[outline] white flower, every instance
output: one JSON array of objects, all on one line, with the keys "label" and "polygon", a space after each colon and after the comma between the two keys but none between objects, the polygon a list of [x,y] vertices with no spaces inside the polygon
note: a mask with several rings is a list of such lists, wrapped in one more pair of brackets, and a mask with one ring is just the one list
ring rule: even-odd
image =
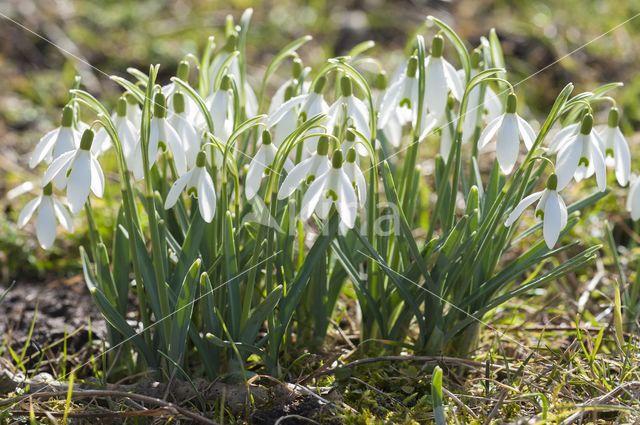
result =
[{"label": "white flower", "polygon": [[600,138],[597,133],[593,130],[593,118],[591,114],[586,114],[582,120],[579,134],[566,141],[557,156],[556,172],[558,176],[558,185],[560,189],[564,188],[573,177],[578,182],[595,174],[598,187],[600,191],[606,190],[606,169],[604,157],[600,149],[601,143]]},{"label": "white flower", "polygon": [[320,136],[316,152],[310,157],[302,161],[294,167],[291,170],[284,179],[278,192],[278,199],[284,199],[288,197],[304,182],[311,184],[317,177],[326,173],[331,165],[328,158],[328,154],[329,140],[327,136]]},{"label": "white flower", "polygon": [[[481,101],[480,96],[482,89],[481,85],[477,85],[471,89],[468,98],[467,109],[463,125],[463,131],[462,142],[465,143],[473,138],[476,128],[481,125],[482,119],[479,117],[484,117],[489,122],[496,118],[501,114],[502,106],[498,97],[492,89],[488,85],[484,84],[484,97]],[[481,71],[480,62],[482,59],[482,55],[478,50],[474,50],[471,57],[472,66],[470,78],[475,77]],[[465,74],[463,70],[458,72],[459,79],[464,85],[465,78]]]},{"label": "white flower", "polygon": [[217,138],[226,143],[233,131],[234,121],[233,97],[231,89],[231,81],[230,76],[226,75],[222,78],[219,90],[213,92],[205,101],[207,105],[213,121],[214,130],[214,134]]},{"label": "white flower", "polygon": [[561,149],[565,147],[566,143],[572,140],[572,138],[578,135],[580,128],[580,123],[573,123],[568,125],[557,132],[554,136],[549,145],[549,149],[550,153],[554,154],[558,153]]},{"label": "white flower", "polygon": [[325,219],[334,205],[340,216],[341,222],[349,228],[353,228],[357,212],[357,198],[353,187],[342,167],[343,157],[340,150],[334,152],[332,159],[332,167],[323,174],[318,177],[310,186],[303,198],[301,212],[301,219],[304,221],[308,220],[315,211],[319,218]]},{"label": "white flower", "polygon": [[174,206],[181,192],[186,188],[187,194],[193,197],[197,198],[200,214],[205,222],[211,222],[215,214],[216,204],[216,194],[211,177],[205,168],[206,162],[206,154],[200,151],[197,156],[195,167],[177,179],[172,186],[166,198],[164,208],[168,209]]},{"label": "white flower", "polygon": [[347,151],[346,161],[343,165],[344,171],[356,192],[360,208],[364,208],[365,204],[366,204],[367,192],[366,182],[363,174],[356,162],[357,156],[355,149],[352,148]]},{"label": "white flower", "polygon": [[[166,152],[168,147],[174,159],[176,170],[179,176],[184,175],[187,171],[187,166],[185,150],[178,134],[168,121],[167,118],[166,101],[165,96],[161,93],[157,93],[154,98],[154,115],[151,119],[150,123],[149,144],[148,149],[149,167],[152,167],[156,160],[159,149]],[[142,166],[141,162],[135,161],[140,168],[137,171],[140,172]],[[137,173],[134,169],[134,175]]]},{"label": "white flower", "polygon": [[385,128],[390,119],[394,118],[399,119],[401,126],[410,121],[414,126],[417,118],[418,98],[418,83],[417,74],[418,60],[416,56],[413,56],[409,59],[405,74],[393,85],[386,90],[381,102],[378,121],[379,128]]},{"label": "white flower", "polygon": [[[294,58],[292,65],[292,77],[281,84],[271,98],[271,100],[268,112],[269,115],[273,114],[283,103],[293,96],[289,96],[287,99],[286,93],[289,87],[295,87],[299,84],[299,79],[304,69],[303,62],[298,58]],[[304,93],[309,92],[310,82],[304,81],[300,91]]]},{"label": "white flower", "polygon": [[65,182],[67,190],[67,197],[72,214],[80,213],[88,197],[90,190],[99,198],[102,198],[104,191],[104,176],[101,168],[95,156],[91,151],[94,134],[92,130],[85,130],[82,136],[79,148],[65,153],[53,161],[44,174],[42,184],[46,185],[51,181],[61,177]]},{"label": "white flower", "polygon": [[634,177],[630,186],[628,195],[626,203],[626,210],[631,213],[631,216],[634,221],[640,219],[640,177]]},{"label": "white flower", "polygon": [[463,88],[459,78],[455,69],[451,64],[442,57],[444,44],[444,40],[441,35],[436,35],[433,39],[431,47],[431,55],[425,59],[425,84],[424,103],[428,111],[437,116],[443,115],[447,102],[448,92],[451,91],[454,97],[458,100],[462,99]]},{"label": "white flower", "polygon": [[478,143],[478,148],[480,149],[490,142],[497,132],[496,156],[502,172],[508,175],[512,170],[517,160],[519,149],[519,141],[521,137],[528,151],[532,146],[536,137],[534,131],[530,125],[516,113],[517,101],[515,94],[510,93],[507,99],[507,104],[505,113],[491,121],[481,134]]},{"label": "white flower", "polygon": [[265,129],[262,134],[260,147],[252,159],[249,165],[245,181],[245,195],[247,200],[251,200],[259,190],[263,176],[267,175],[274,170],[271,169],[277,153],[277,149],[272,142],[270,132]]},{"label": "white flower", "polygon": [[[196,121],[199,111],[198,104],[189,96],[182,94],[181,105],[182,113],[187,116],[190,122]],[[172,106],[175,111],[174,97],[176,94],[181,93],[181,87],[176,83],[172,82],[162,87],[162,91],[165,95],[167,99],[167,105]],[[189,81],[190,64],[186,61],[181,61],[178,66],[176,77],[188,84]],[[175,128],[175,124],[172,120],[172,123]]]},{"label": "white flower", "polygon": [[[67,105],[63,110],[61,126],[49,132],[42,137],[36,147],[30,159],[29,166],[33,168],[44,160],[49,164],[63,154],[76,149],[79,145],[80,135],[76,130],[72,128],[73,122],[73,108]],[[63,188],[62,181],[57,181],[56,185],[59,189]]]},{"label": "white flower", "polygon": [[[319,114],[323,114],[328,113],[329,108],[322,95],[327,79],[325,76],[320,76],[316,82],[311,93],[306,93],[286,101],[274,112],[269,114],[266,124],[268,128],[277,127],[282,120],[292,118],[292,112],[301,104],[300,113],[296,115],[296,123],[294,124],[297,128],[298,122],[298,118],[301,122],[305,122],[310,118]],[[312,155],[316,150],[319,136],[306,138],[304,142],[304,151],[306,155]],[[313,127],[304,134],[313,134],[324,133],[323,127]],[[290,129],[292,124],[290,122],[285,125]]]},{"label": "white flower", "polygon": [[[351,79],[347,76],[343,76],[340,82],[342,95],[327,111],[328,118],[327,127],[331,133],[336,125],[351,125],[366,138],[370,139],[369,118],[369,111],[366,105],[358,98],[353,95],[353,88]],[[362,156],[368,155],[368,152],[363,146],[358,149],[358,154]]]},{"label": "white flower", "polygon": [[605,165],[614,167],[616,178],[618,182],[621,186],[626,186],[629,180],[631,161],[629,148],[625,139],[619,128],[619,113],[617,108],[614,107],[610,109],[607,127],[601,131],[599,135],[603,144],[602,149],[605,156]]},{"label": "white flower", "polygon": [[[223,49],[215,58],[209,69],[209,77],[210,85],[213,85],[217,76],[228,57],[236,50],[237,38],[237,34],[230,34]],[[239,87],[240,90],[244,89],[245,107],[245,111],[248,118],[254,117],[257,113],[258,105],[256,96],[248,82],[245,80],[243,87]],[[238,60],[238,56],[236,55],[227,66],[228,71],[227,72],[233,76],[236,82],[241,82],[241,76]]]},{"label": "white flower", "polygon": [[195,166],[195,162],[201,146],[200,139],[196,130],[193,125],[189,114],[186,109],[185,98],[184,93],[178,92],[173,95],[173,104],[174,112],[170,118],[170,122],[181,140],[185,155],[187,168],[191,168]]},{"label": "white flower", "polygon": [[504,226],[511,226],[528,206],[532,205],[535,201],[540,200],[536,208],[535,215],[543,220],[543,234],[545,242],[550,250],[554,247],[558,239],[560,232],[566,227],[568,214],[566,206],[563,200],[557,192],[558,185],[558,177],[553,173],[547,180],[546,188],[542,191],[533,193],[522,200],[513,210],[509,215]]},{"label": "white flower", "polygon": [[52,246],[55,239],[57,225],[56,220],[69,232],[73,232],[73,226],[71,218],[65,206],[59,201],[52,197],[52,185],[50,183],[44,186],[42,195],[41,195],[27,203],[21,212],[18,219],[18,227],[23,228],[37,209],[36,224],[36,232],[37,238],[40,244],[44,249],[48,249]]}]

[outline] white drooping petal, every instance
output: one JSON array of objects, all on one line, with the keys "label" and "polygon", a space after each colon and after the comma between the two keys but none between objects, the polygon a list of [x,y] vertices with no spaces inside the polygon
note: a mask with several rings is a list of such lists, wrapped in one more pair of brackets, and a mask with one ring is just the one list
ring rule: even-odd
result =
[{"label": "white drooping petal", "polygon": [[325,195],[325,191],[324,188],[331,170],[329,170],[316,178],[310,186],[303,197],[302,206],[300,214],[303,221],[308,220],[311,216],[317,205],[321,197]]},{"label": "white drooping petal", "polygon": [[626,210],[631,213],[631,216],[634,221],[640,219],[640,178],[636,177],[630,186],[627,198],[626,206]]},{"label": "white drooping petal", "polygon": [[338,175],[339,177],[337,192],[338,196],[336,207],[341,218],[341,221],[345,223],[349,228],[353,228],[357,212],[358,201],[352,184],[347,177],[344,172],[340,171]]},{"label": "white drooping petal", "polygon": [[502,123],[498,131],[496,149],[496,155],[501,169],[504,174],[509,174],[512,170],[517,160],[519,149],[519,139],[517,118],[514,113],[506,113]]},{"label": "white drooping petal", "polygon": [[98,198],[102,198],[104,193],[105,183],[104,175],[100,165],[96,158],[92,155],[90,155],[91,175],[91,185],[90,183],[91,190]]},{"label": "white drooping petal", "polygon": [[500,115],[500,116],[491,121],[483,131],[480,136],[478,142],[478,149],[481,149],[489,143],[493,138],[496,133],[500,127],[505,116],[506,115]]},{"label": "white drooping petal", "polygon": [[607,127],[599,135],[603,143],[603,153],[605,156],[605,161],[606,165],[613,165],[617,181],[622,186],[626,186],[629,180],[631,164],[630,151],[627,143],[623,135],[618,127]]},{"label": "white drooping petal", "polygon": [[592,163],[595,170],[597,184],[600,191],[606,190],[606,167],[604,157],[598,143],[594,132],[589,136],[590,148],[590,164]]},{"label": "white drooping petal", "polygon": [[448,88],[451,90],[452,94],[456,100],[460,101],[462,98],[464,90],[463,89],[462,83],[455,68],[446,60],[442,59],[443,64],[444,68],[444,72]]},{"label": "white drooping petal", "polygon": [[40,204],[43,196],[38,196],[27,203],[20,213],[17,223],[18,228],[23,228],[30,219]]},{"label": "white drooping petal", "polygon": [[394,113],[393,117],[387,121],[386,126],[381,130],[386,138],[393,147],[399,147],[401,143],[402,133],[402,126],[399,121],[396,114]]},{"label": "white drooping petal", "polygon": [[441,115],[444,111],[447,103],[448,87],[442,57],[434,58],[429,56],[426,60],[425,83],[425,104],[428,110],[437,115]]},{"label": "white drooping petal", "polygon": [[39,141],[30,158],[29,167],[33,168],[42,161],[47,158],[50,160],[52,151],[57,139],[58,134],[60,127],[50,131],[43,136]]},{"label": "white drooping petal", "polygon": [[258,103],[257,98],[255,94],[248,81],[245,81],[244,85],[245,111],[248,118],[256,117],[258,108]]},{"label": "white drooping petal", "polygon": [[72,129],[71,127],[61,127],[59,130],[57,139],[53,148],[52,159],[55,159],[67,152],[75,150],[79,144],[80,137],[77,131]]},{"label": "white drooping petal", "polygon": [[434,114],[428,113],[422,117],[420,124],[421,129],[420,130],[420,136],[417,142],[422,142],[425,138],[435,130],[440,119],[439,117]]},{"label": "white drooping petal", "polygon": [[140,140],[136,145],[129,158],[128,157],[127,165],[132,172],[136,181],[138,181],[144,178],[144,173],[142,153],[142,149]]},{"label": "white drooping petal", "polygon": [[195,168],[181,176],[174,182],[169,191],[165,200],[164,208],[168,209],[174,206],[178,199],[180,194],[184,189],[187,184],[190,180],[193,174],[197,168]]},{"label": "white drooping petal", "polygon": [[279,108],[269,115],[266,122],[266,126],[270,128],[275,125],[288,114],[288,113],[308,99],[310,95],[304,94],[303,95],[297,96],[283,103]]},{"label": "white drooping petal", "polygon": [[175,164],[178,175],[184,175],[187,171],[187,167],[186,150],[180,137],[173,127],[165,120],[164,123],[164,132],[166,136],[166,141],[174,159]]},{"label": "white drooping petal", "polygon": [[92,175],[90,156],[89,152],[84,150],[79,150],[77,155],[74,161],[71,165],[71,170],[67,182],[67,198],[69,202],[71,212],[75,214],[79,213],[82,209],[88,197],[90,191]]},{"label": "white drooping petal", "polygon": [[557,156],[556,167],[556,173],[558,180],[557,190],[563,189],[572,179],[578,166],[582,152],[582,144],[579,140],[575,139],[567,143],[564,146],[559,152]]},{"label": "white drooping petal", "polygon": [[505,222],[505,226],[510,226],[519,218],[523,211],[535,202],[543,195],[543,191],[539,191],[541,192],[536,192],[526,197],[520,201],[512,211],[507,218]]},{"label": "white drooping petal", "polygon": [[54,160],[53,161],[45,172],[42,179],[42,185],[45,185],[53,180],[59,190],[60,189],[64,188],[66,179],[66,171],[69,164],[73,159],[75,155],[75,151],[69,151]]},{"label": "white drooping petal", "polygon": [[563,149],[566,143],[570,142],[578,133],[580,128],[578,123],[573,123],[561,129],[554,137],[550,143],[549,147],[550,153],[556,153]]},{"label": "white drooping petal", "polygon": [[6,193],[6,199],[10,201],[16,198],[21,195],[30,191],[35,187],[32,181],[26,181],[11,189]]},{"label": "white drooping petal", "polygon": [[181,114],[174,114],[175,119],[173,123],[173,126],[177,133],[184,149],[186,164],[188,169],[193,168],[195,165],[197,155],[201,148],[200,139],[195,129],[184,112]]},{"label": "white drooping petal", "polygon": [[560,233],[564,227],[562,225],[563,215],[558,193],[554,190],[550,190],[544,207],[543,232],[543,237],[549,249],[552,249],[555,245],[558,239]]},{"label": "white drooping petal", "polygon": [[[348,117],[350,117],[356,130],[362,134],[368,139],[370,138],[369,119],[369,111],[366,105],[359,99],[354,96],[349,96],[346,101],[347,103],[347,111]],[[368,153],[364,147],[358,149],[358,155],[365,155]]]},{"label": "white drooping petal", "polygon": [[266,167],[271,164],[266,163],[267,160],[265,146],[261,145],[251,162],[249,166],[245,181],[245,195],[247,200],[251,200],[255,195],[259,189],[261,184],[263,174]]},{"label": "white drooping petal", "polygon": [[343,164],[343,169],[350,182],[354,185],[357,192],[356,194],[358,198],[359,205],[362,209],[365,206],[367,194],[366,182],[363,174],[359,167],[356,163],[350,163],[348,162]]},{"label": "white drooping petal", "polygon": [[283,199],[288,197],[305,181],[308,176],[314,161],[316,161],[318,156],[313,156],[304,160],[295,166],[287,175],[281,185],[278,192],[278,199]]},{"label": "white drooping petal", "polygon": [[517,118],[518,126],[519,133],[522,138],[528,151],[532,147],[536,137],[533,129],[530,124],[529,124],[522,118],[516,114],[515,114]]},{"label": "white drooping petal", "polygon": [[148,151],[148,158],[150,167],[155,163],[159,148],[159,143],[161,139],[166,146],[166,136],[164,132],[164,126],[162,126],[160,119],[156,117],[152,117],[150,124],[149,142]]},{"label": "white drooping petal", "polygon": [[[319,218],[323,220],[327,218],[332,206],[334,205],[334,201],[330,198],[326,192],[320,198],[316,207],[315,212]],[[327,190],[328,188],[324,189]]]},{"label": "white drooping petal", "polygon": [[51,196],[43,196],[42,201],[38,209],[36,221],[36,230],[37,238],[41,246],[45,249],[49,249],[53,244],[55,240],[57,224]]},{"label": "white drooping petal", "polygon": [[216,194],[211,177],[204,167],[197,167],[196,169],[199,174],[197,187],[198,197],[198,204],[201,216],[202,216],[204,221],[209,223],[212,221],[215,214],[216,204]]},{"label": "white drooping petal", "polygon": [[53,205],[56,217],[65,230],[71,233],[73,232],[73,226],[72,219],[67,209],[61,202],[56,199],[53,199]]},{"label": "white drooping petal", "polygon": [[97,156],[101,155],[109,149],[112,145],[111,140],[105,128],[101,126],[95,133],[93,141],[91,148],[92,153]]}]

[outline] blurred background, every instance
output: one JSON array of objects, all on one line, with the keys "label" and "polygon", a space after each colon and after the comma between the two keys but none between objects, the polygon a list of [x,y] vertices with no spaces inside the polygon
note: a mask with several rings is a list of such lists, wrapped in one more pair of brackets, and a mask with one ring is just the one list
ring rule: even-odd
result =
[{"label": "blurred background", "polygon": [[[306,65],[317,66],[329,57],[344,54],[359,42],[373,39],[377,46],[368,53],[381,60],[388,73],[403,59],[405,43],[419,28],[428,42],[435,30],[423,27],[428,14],[444,20],[473,48],[494,26],[503,44],[510,80],[514,84],[524,80],[517,88],[518,96],[532,109],[524,113],[538,118],[543,117],[561,88],[568,82],[574,82],[579,90],[588,90],[606,82],[621,81],[626,85],[613,94],[623,111],[622,129],[628,137],[640,126],[640,42],[640,16],[616,27],[640,12],[640,1],[562,0],[525,0],[517,1],[457,0],[445,1],[408,0],[274,1],[226,0],[139,1],[65,0],[0,0],[0,246],[0,280],[5,282],[16,277],[42,276],[54,268],[57,273],[74,270],[76,255],[69,256],[67,250],[80,244],[82,239],[62,239],[49,254],[38,250],[34,235],[16,228],[15,221],[22,206],[31,198],[27,194],[9,203],[6,192],[26,180],[36,181],[39,177],[26,166],[30,153],[42,134],[58,125],[60,109],[68,100],[67,92],[76,73],[80,74],[85,87],[101,99],[116,99],[121,90],[107,78],[111,74],[126,75],[126,68],[132,66],[146,71],[151,63],[161,63],[161,79],[167,80],[186,53],[200,54],[210,34],[222,40],[225,16],[231,13],[237,20],[245,8],[252,7],[254,11],[248,38],[248,73],[257,77],[254,87],[270,59],[287,43],[308,33],[315,38],[298,51]],[[456,64],[456,55],[450,50],[446,55]]]}]

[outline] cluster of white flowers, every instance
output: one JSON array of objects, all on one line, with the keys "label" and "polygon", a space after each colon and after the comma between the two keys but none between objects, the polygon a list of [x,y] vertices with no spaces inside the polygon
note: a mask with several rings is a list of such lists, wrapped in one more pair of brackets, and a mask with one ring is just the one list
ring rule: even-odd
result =
[{"label": "cluster of white flowers", "polygon": [[[297,190],[303,190],[301,218],[306,221],[315,212],[322,220],[335,207],[344,226],[351,228],[355,225],[359,208],[364,208],[367,197],[367,184],[359,164],[380,143],[371,140],[375,129],[393,147],[400,149],[403,135],[410,128],[419,142],[433,132],[441,135],[440,153],[448,161],[461,108],[456,108],[467,95],[467,108],[459,141],[464,144],[476,136],[477,147],[482,150],[496,137],[496,156],[501,172],[510,175],[519,159],[521,138],[528,152],[536,142],[536,132],[517,112],[517,99],[512,90],[507,94],[503,114],[500,96],[485,83],[465,92],[466,82],[487,67],[478,49],[471,56],[470,76],[456,69],[443,57],[444,38],[436,34],[422,68],[417,56],[412,56],[394,71],[388,85],[382,72],[376,78],[378,91],[372,104],[357,95],[352,76],[342,75],[337,82],[339,97],[330,105],[323,94],[328,81],[326,74],[318,76],[313,84],[304,81],[303,66],[299,59],[294,59],[292,77],[278,88],[263,120],[264,130],[256,142],[256,148],[244,178],[244,193],[248,201],[260,193],[264,178],[275,172],[284,177],[277,193],[278,199],[288,198]],[[103,196],[105,180],[98,158],[114,146],[119,146],[126,165],[137,182],[145,177],[144,156],[148,157],[148,167],[153,168],[162,152],[168,158],[176,178],[166,197],[164,206],[167,210],[176,204],[183,190],[198,201],[200,215],[210,223],[216,214],[215,166],[221,167],[222,154],[241,117],[257,117],[259,106],[255,94],[247,81],[242,88],[245,104],[240,106],[235,92],[242,81],[236,53],[237,35],[231,34],[222,50],[209,65],[209,90],[203,97],[213,124],[212,133],[198,104],[175,83],[155,89],[147,152],[143,152],[141,136],[141,109],[129,92],[118,101],[113,120],[117,140],[111,140],[103,127],[96,132],[77,118],[77,104],[71,104],[63,109],[61,126],[45,135],[35,148],[29,164],[34,167],[44,161],[48,165],[42,181],[43,194],[29,203],[20,214],[19,225],[23,227],[37,209],[37,237],[43,247],[50,248],[55,237],[55,217],[67,230],[72,231],[71,218],[61,202],[52,198],[52,184],[61,191],[66,188],[67,202],[72,214],[82,211],[91,190],[98,199]],[[554,246],[567,221],[567,209],[559,193],[573,179],[579,181],[595,174],[598,188],[606,190],[606,165],[614,166],[617,181],[624,186],[630,179],[630,151],[618,127],[619,113],[615,107],[610,110],[608,126],[599,133],[594,130],[592,114],[585,112],[580,123],[571,124],[559,131],[547,150],[547,154],[556,155],[556,167],[544,190],[524,198],[507,217],[506,226],[512,225],[528,205],[540,199],[535,213],[544,219],[544,238],[549,248]],[[324,122],[305,131],[294,162],[294,152],[286,152],[283,170],[275,169],[275,162],[286,138],[303,123],[320,114],[326,114]],[[628,205],[634,219],[640,218],[640,183],[634,181]],[[181,61],[177,74],[180,80],[189,82],[189,64]],[[419,94],[419,72],[424,72],[424,95]],[[246,154],[231,147],[232,158]],[[479,137],[475,131],[486,124]]]}]

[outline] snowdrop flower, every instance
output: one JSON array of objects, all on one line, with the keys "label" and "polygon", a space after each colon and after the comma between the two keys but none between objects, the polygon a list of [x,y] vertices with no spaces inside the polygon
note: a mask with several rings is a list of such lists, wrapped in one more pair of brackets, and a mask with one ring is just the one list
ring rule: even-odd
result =
[{"label": "snowdrop flower", "polygon": [[[237,34],[230,34],[225,45],[220,54],[217,55],[210,67],[209,72],[209,80],[212,85],[215,81],[216,77],[227,58],[236,50],[237,40]],[[258,104],[256,96],[248,82],[246,79],[243,87],[245,98],[245,111],[248,117],[252,117],[257,114]],[[228,65],[228,73],[232,75],[238,83],[241,81],[241,75],[237,56],[232,59]]]},{"label": "snowdrop flower", "polygon": [[601,131],[599,135],[603,144],[602,149],[605,156],[605,162],[607,166],[614,167],[616,178],[618,182],[621,186],[626,186],[629,180],[631,161],[629,148],[625,139],[619,128],[619,112],[617,108],[613,107],[609,112],[607,127]]},{"label": "snowdrop flower", "polygon": [[169,120],[181,140],[184,150],[187,168],[192,168],[195,164],[196,158],[200,150],[201,143],[197,132],[193,125],[186,108],[185,97],[183,93],[179,92],[173,95],[172,100],[172,104],[174,112]]},{"label": "snowdrop flower", "polygon": [[[323,114],[328,113],[329,108],[323,97],[322,93],[327,82],[327,78],[321,75],[317,80],[311,92],[293,98],[283,103],[274,113],[269,115],[266,124],[268,128],[279,125],[278,123],[282,120],[294,109],[301,105],[300,111],[297,117],[301,122],[305,122],[310,118],[319,114]],[[315,152],[319,140],[316,136],[305,139],[304,146],[305,155],[311,155]],[[323,127],[315,127],[308,130],[305,134],[315,134],[324,132]],[[298,123],[296,120],[296,127]]]},{"label": "snowdrop flower", "polygon": [[213,219],[216,207],[216,195],[212,179],[206,169],[206,154],[202,151],[197,154],[195,167],[177,179],[172,186],[166,198],[164,208],[169,209],[175,205],[180,194],[186,187],[187,195],[197,198],[200,214],[205,222],[210,223]]},{"label": "snowdrop flower", "polygon": [[527,207],[539,200],[535,212],[536,217],[540,217],[543,221],[543,235],[547,246],[550,250],[556,245],[560,232],[566,227],[568,214],[566,206],[563,200],[558,193],[558,177],[553,173],[548,179],[546,185],[546,189],[532,194],[523,199],[513,210],[509,215],[505,223],[507,227],[512,225]]},{"label": "snowdrop flower", "polygon": [[44,186],[42,195],[28,202],[21,212],[18,219],[18,228],[23,228],[37,210],[36,221],[36,232],[37,238],[42,248],[49,249],[53,244],[56,234],[56,219],[69,233],[73,232],[73,226],[71,218],[65,206],[59,201],[52,197],[52,184],[50,183]]},{"label": "snowdrop flower", "polygon": [[498,162],[503,173],[508,174],[511,172],[517,160],[519,149],[519,140],[521,137],[528,151],[532,146],[536,137],[534,131],[530,125],[516,113],[517,99],[514,93],[510,93],[507,99],[507,104],[505,113],[490,122],[481,134],[478,143],[478,148],[480,149],[490,142],[497,132],[497,138],[496,153]]},{"label": "snowdrop flower", "polygon": [[[294,87],[298,85],[298,80],[304,68],[302,61],[298,58],[294,58],[292,66],[292,78],[288,80],[281,84],[272,97],[268,112],[269,115],[273,114],[283,103],[293,97],[292,94],[287,100],[287,96],[285,94],[289,87]],[[309,83],[305,83],[307,90]],[[303,87],[303,92],[305,91]]]},{"label": "snowdrop flower", "polygon": [[443,114],[447,103],[448,92],[451,91],[454,97],[458,100],[462,99],[463,88],[459,78],[455,69],[451,64],[442,57],[444,45],[444,40],[442,36],[436,35],[433,39],[431,47],[430,56],[425,59],[425,91],[424,96],[426,108],[435,115],[439,116]]},{"label": "snowdrop flower", "polygon": [[127,110],[127,118],[133,125],[136,130],[141,128],[142,115],[142,111],[140,106],[137,101],[133,96],[130,95],[126,97],[128,105]]},{"label": "snowdrop flower", "polygon": [[[273,143],[278,149],[282,143],[297,127],[298,114],[294,108],[290,108],[286,113],[278,122],[275,126],[274,131]],[[285,91],[284,98],[283,98],[285,102],[289,100],[293,97],[294,87],[293,85],[289,85]]]},{"label": "snowdrop flower", "polygon": [[317,151],[310,157],[302,161],[294,167],[291,170],[284,179],[278,192],[278,199],[282,200],[292,195],[295,190],[303,183],[310,184],[315,181],[317,177],[326,173],[329,169],[331,165],[328,158],[328,154],[329,140],[327,136],[320,136],[317,147]]},{"label": "snowdrop flower", "polygon": [[363,173],[356,162],[357,156],[356,152],[354,148],[350,148],[347,152],[346,161],[343,165],[344,171],[356,192],[360,208],[364,208],[366,202],[367,192],[366,182]]},{"label": "snowdrop flower", "polygon": [[379,114],[379,120],[378,124],[380,128],[385,128],[390,119],[398,117],[401,125],[409,122],[415,123],[417,118],[418,96],[418,81],[417,76],[418,58],[412,55],[408,62],[404,76],[393,85],[387,89],[382,99]]},{"label": "snowdrop flower", "polygon": [[75,214],[79,213],[82,209],[88,197],[90,190],[99,198],[102,198],[105,184],[103,172],[95,156],[91,151],[94,135],[93,130],[85,130],[82,136],[79,148],[65,153],[53,161],[49,167],[45,172],[42,182],[43,186],[61,176],[64,180],[66,185],[66,192],[71,212]]},{"label": "snowdrop flower", "polygon": [[258,150],[250,162],[247,173],[245,183],[245,195],[247,200],[251,200],[256,194],[260,187],[263,176],[268,175],[272,170],[273,163],[277,153],[277,149],[272,142],[271,136],[268,130],[264,130],[261,137],[262,141]]},{"label": "snowdrop flower", "polygon": [[640,177],[636,177],[632,179],[632,182],[629,188],[629,191],[626,203],[626,210],[631,213],[631,216],[634,221],[640,220]]},{"label": "snowdrop flower", "polygon": [[570,141],[576,136],[578,135],[580,128],[580,123],[576,122],[568,125],[557,132],[554,136],[549,145],[549,152],[553,154],[557,153]]},{"label": "snowdrop flower", "polygon": [[332,206],[335,206],[342,221],[349,229],[354,227],[357,210],[357,198],[353,187],[343,168],[343,157],[342,152],[338,150],[333,153],[332,160],[332,167],[313,182],[303,197],[301,212],[301,219],[306,222],[315,210],[319,218],[324,219],[328,216]]},{"label": "snowdrop flower", "polygon": [[[74,112],[72,106],[65,106],[63,110],[61,126],[49,132],[42,137],[36,147],[30,159],[29,166],[33,168],[44,160],[48,164],[65,153],[76,149],[79,145],[80,135],[76,130],[72,128]],[[64,188],[63,181],[56,181],[55,184],[60,189]]]},{"label": "snowdrop flower", "polygon": [[[180,177],[187,172],[187,167],[185,150],[178,134],[167,119],[166,99],[163,93],[157,93],[154,98],[154,113],[150,123],[149,144],[148,148],[149,164],[150,169],[155,163],[159,149],[166,153],[168,147],[173,156],[177,172]],[[134,170],[134,175],[141,172],[142,161],[136,161],[137,170]]]},{"label": "snowdrop flower", "polygon": [[[462,142],[465,143],[473,138],[476,128],[481,125],[482,120],[478,117],[484,117],[486,113],[486,119],[490,122],[494,119],[499,116],[502,110],[502,106],[498,97],[492,89],[486,84],[484,88],[484,98],[480,100],[480,95],[482,89],[480,85],[476,85],[469,93],[467,108],[463,125],[463,131]],[[474,77],[482,70],[480,66],[482,58],[482,54],[477,49],[472,52],[471,59],[472,66],[470,78]],[[465,76],[464,71],[458,73],[460,80],[464,82]]]},{"label": "snowdrop flower", "polygon": [[[337,125],[350,124],[359,132],[364,135],[367,139],[370,138],[369,119],[369,111],[366,105],[358,98],[353,95],[353,88],[351,79],[347,76],[343,76],[340,81],[340,85],[342,96],[331,106],[327,112],[329,118],[327,125],[330,131]],[[368,154],[365,149],[364,153],[358,152],[361,156]]]},{"label": "snowdrop flower", "polygon": [[[189,96],[185,97],[182,93],[182,114],[187,117],[188,117],[189,121],[195,121],[198,114],[199,109],[195,101]],[[174,99],[175,95],[181,93],[181,87],[177,84],[172,82],[162,87],[162,91],[165,95],[167,99],[167,105],[171,105],[175,110]],[[185,82],[189,83],[189,78],[190,66],[188,62],[183,60],[179,63],[176,74],[176,77]],[[172,119],[172,125],[176,126]]]},{"label": "snowdrop flower", "polygon": [[350,128],[347,129],[345,138],[340,148],[344,152],[346,152],[353,148],[359,156],[368,156],[369,152],[365,146],[362,141],[356,143],[356,133]]},{"label": "snowdrop flower", "polygon": [[387,77],[384,70],[377,74],[375,81],[374,102],[376,112],[378,116],[377,125],[378,126],[377,131],[378,137],[382,134],[387,141],[394,147],[399,147],[401,143],[402,133],[403,128],[396,110],[392,111],[388,120],[384,126],[381,126],[379,116],[380,116],[384,99],[387,93]]},{"label": "snowdrop flower", "polygon": [[233,97],[231,90],[231,77],[226,75],[222,78],[219,90],[215,91],[207,98],[206,102],[212,118],[214,127],[214,135],[222,141],[226,143],[233,130],[234,120]]},{"label": "snowdrop flower", "polygon": [[564,147],[558,152],[557,159],[556,169],[558,177],[558,185],[562,190],[569,182],[573,178],[578,182],[595,174],[599,190],[603,192],[606,188],[606,171],[605,160],[600,148],[601,144],[600,138],[597,133],[593,130],[593,118],[591,114],[587,114],[583,117],[580,129],[580,133],[574,136],[564,144]]}]

